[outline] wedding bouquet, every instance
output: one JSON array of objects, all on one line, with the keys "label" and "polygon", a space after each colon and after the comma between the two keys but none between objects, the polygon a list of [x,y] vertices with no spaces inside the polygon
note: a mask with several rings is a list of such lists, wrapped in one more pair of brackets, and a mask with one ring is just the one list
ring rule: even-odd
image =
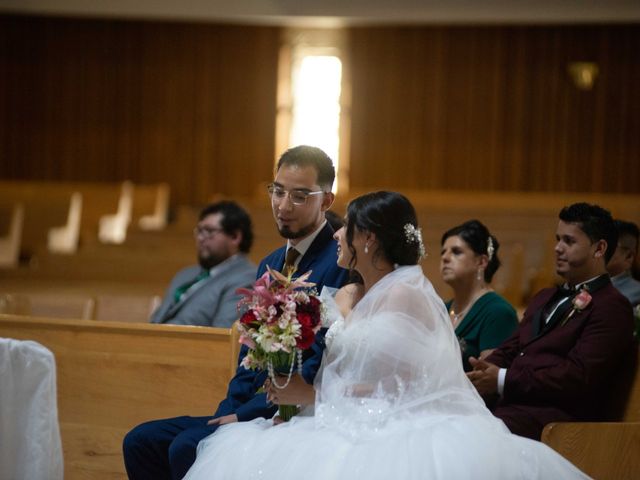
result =
[{"label": "wedding bouquet", "polygon": [[[291,272],[288,276],[267,267],[267,271],[255,284],[253,289],[238,289],[237,292],[243,296],[238,308],[247,308],[239,320],[240,342],[248,347],[249,351],[240,364],[249,369],[266,369],[273,385],[277,388],[285,388],[289,383],[295,368],[300,372],[302,367],[302,352],[313,345],[316,332],[321,328],[322,305],[313,288],[315,284],[307,281],[311,271],[293,280]],[[290,405],[279,405],[279,416],[286,421],[297,413],[297,407]],[[276,374],[287,376],[284,384],[278,384]]]}]

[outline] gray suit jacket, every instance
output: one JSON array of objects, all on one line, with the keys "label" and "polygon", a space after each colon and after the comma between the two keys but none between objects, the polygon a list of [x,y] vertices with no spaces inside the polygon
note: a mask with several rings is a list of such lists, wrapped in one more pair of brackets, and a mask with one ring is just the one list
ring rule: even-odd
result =
[{"label": "gray suit jacket", "polygon": [[634,279],[628,270],[616,276],[611,278],[613,284],[630,302],[634,306],[640,304],[640,282]]},{"label": "gray suit jacket", "polygon": [[151,317],[152,323],[206,326],[229,328],[238,317],[237,304],[242,297],[236,293],[236,289],[242,287],[250,287],[256,279],[256,267],[243,254],[239,254],[226,261],[214,275],[201,282],[183,295],[179,302],[174,303],[174,292],[180,286],[195,279],[202,269],[198,266],[187,267],[176,274],[172,280],[161,304],[154,312]]}]

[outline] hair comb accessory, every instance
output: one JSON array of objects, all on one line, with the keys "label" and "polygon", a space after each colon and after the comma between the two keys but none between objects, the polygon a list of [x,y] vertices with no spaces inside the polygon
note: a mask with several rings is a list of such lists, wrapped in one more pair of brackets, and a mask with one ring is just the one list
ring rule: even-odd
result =
[{"label": "hair comb accessory", "polygon": [[488,260],[491,261],[495,252],[495,247],[494,249],[493,241],[491,236],[488,237],[487,246],[487,250]]},{"label": "hair comb accessory", "polygon": [[403,228],[404,228],[405,239],[406,239],[408,243],[417,243],[420,259],[424,258],[426,254],[425,249],[423,242],[421,229],[416,227],[411,223],[406,223]]}]

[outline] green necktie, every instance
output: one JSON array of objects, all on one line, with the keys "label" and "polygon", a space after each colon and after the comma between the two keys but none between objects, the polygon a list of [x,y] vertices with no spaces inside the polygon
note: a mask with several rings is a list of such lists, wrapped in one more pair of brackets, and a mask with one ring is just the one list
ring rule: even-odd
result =
[{"label": "green necktie", "polygon": [[186,283],[180,286],[175,290],[174,295],[174,303],[178,303],[183,294],[192,286],[204,279],[209,277],[209,270],[202,270],[198,276],[193,280]]}]

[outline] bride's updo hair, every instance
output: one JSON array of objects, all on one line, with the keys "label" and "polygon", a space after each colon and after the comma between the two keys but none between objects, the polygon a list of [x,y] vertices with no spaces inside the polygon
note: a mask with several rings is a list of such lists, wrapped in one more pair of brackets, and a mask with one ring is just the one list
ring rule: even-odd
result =
[{"label": "bride's updo hair", "polygon": [[370,232],[376,235],[379,247],[373,254],[375,261],[376,256],[384,256],[390,263],[400,265],[416,265],[423,254],[423,247],[417,221],[415,209],[406,197],[397,192],[379,191],[360,196],[350,202],[347,209],[346,240],[352,255],[351,268],[357,264],[356,252],[352,245],[355,229],[361,232]]}]

